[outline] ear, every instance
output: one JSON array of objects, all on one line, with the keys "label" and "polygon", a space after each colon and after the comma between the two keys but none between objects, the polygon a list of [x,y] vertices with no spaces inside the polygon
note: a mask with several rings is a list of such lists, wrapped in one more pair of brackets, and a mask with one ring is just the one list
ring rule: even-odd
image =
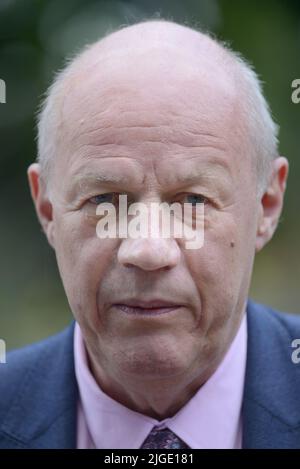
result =
[{"label": "ear", "polygon": [[277,157],[272,163],[272,170],[267,189],[265,191],[260,200],[258,226],[256,236],[256,252],[260,251],[272,237],[277,227],[282,208],[288,173],[289,164],[287,159],[283,157]]},{"label": "ear", "polygon": [[31,194],[39,221],[46,236],[50,245],[55,249],[54,236],[54,231],[52,203],[51,202],[47,190],[45,182],[41,176],[40,164],[36,163],[32,163],[29,167],[27,171],[28,178]]}]

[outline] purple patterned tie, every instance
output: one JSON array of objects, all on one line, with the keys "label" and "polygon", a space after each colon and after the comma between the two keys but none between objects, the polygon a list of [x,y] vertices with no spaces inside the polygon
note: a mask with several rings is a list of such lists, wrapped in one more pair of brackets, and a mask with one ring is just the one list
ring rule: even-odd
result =
[{"label": "purple patterned tie", "polygon": [[154,427],[142,445],[140,449],[185,449],[189,448],[184,442],[175,435],[172,431],[167,428],[161,429]]}]

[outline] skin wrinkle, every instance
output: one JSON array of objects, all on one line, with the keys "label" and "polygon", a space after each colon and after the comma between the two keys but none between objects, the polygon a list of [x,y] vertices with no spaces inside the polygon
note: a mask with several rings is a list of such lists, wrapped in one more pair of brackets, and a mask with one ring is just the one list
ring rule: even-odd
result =
[{"label": "skin wrinkle", "polygon": [[[82,132],[77,134],[77,139],[85,135],[88,138],[92,137],[95,134],[105,130],[112,130],[115,132],[117,129],[122,130],[135,130],[140,128],[144,129],[148,128],[149,130],[153,130],[157,127],[158,129],[163,127],[170,128],[170,124],[160,124],[156,126],[150,125],[143,125],[137,126],[139,125],[121,126],[116,125],[112,126],[107,124],[105,126],[103,121],[101,128],[97,127],[89,130],[86,132]],[[218,141],[223,141],[223,138],[212,133],[208,133],[202,132],[198,130],[193,132],[191,129],[184,129],[184,135],[197,137],[207,137],[209,141],[210,139]],[[112,144],[118,144],[118,142],[102,142],[101,140],[101,145]],[[169,144],[174,142],[168,138]],[[174,133],[173,129],[169,129],[172,130],[171,134]],[[224,149],[221,145],[220,147],[221,150]],[[153,141],[152,139],[148,141]],[[198,145],[194,145],[195,147]]]},{"label": "skin wrinkle", "polygon": [[[151,139],[147,136],[147,142],[145,142],[145,137],[141,143],[135,143],[135,146],[139,144],[144,147],[150,143],[156,143],[160,144],[165,143],[166,147],[171,149],[171,144],[174,152],[177,147],[184,148],[188,147],[197,149],[198,148],[206,148],[215,152],[219,151],[224,152],[227,150],[226,146],[218,143],[208,144],[208,142],[198,143],[194,145],[189,143],[188,136],[184,139],[184,143],[176,142],[174,141],[175,135],[172,140],[169,135],[165,142],[162,142],[162,137],[155,139]],[[105,141],[107,137],[101,136],[101,138],[96,140],[94,143],[84,143],[79,146],[78,151],[85,148],[89,149],[95,147],[96,151],[100,144],[101,146],[101,153],[104,158],[103,147],[108,147],[108,152],[111,146],[117,145],[122,148],[122,144],[115,140],[114,142],[110,141],[109,142]],[[209,136],[203,132],[199,134],[202,138],[208,136],[208,140],[211,140],[211,133]],[[216,141],[224,141],[222,137],[217,138],[214,136]],[[91,137],[89,131],[88,134],[85,139],[85,140]],[[88,153],[84,156],[88,157]]]},{"label": "skin wrinkle", "polygon": [[[249,289],[255,252],[261,249],[272,236],[281,210],[287,172],[287,161],[281,157],[274,162],[274,175],[265,198],[257,199],[256,180],[245,122],[241,108],[237,71],[211,39],[175,24],[154,22],[130,27],[105,38],[101,45],[96,44],[74,62],[61,87],[63,93],[61,140],[53,165],[51,210],[44,210],[50,204],[43,186],[39,186],[38,165],[32,165],[29,170],[30,183],[38,215],[50,243],[54,247],[61,277],[71,309],[82,330],[93,374],[102,390],[117,401],[134,410],[159,419],[170,417],[182,407],[214,372],[231,344],[241,322]],[[201,176],[195,185],[185,186],[189,193],[203,194],[209,199],[204,211],[205,235],[204,246],[198,250],[187,250],[183,239],[98,239],[95,232],[96,217],[89,203],[78,205],[73,185],[84,173],[123,176],[128,180],[110,185],[97,183],[96,192],[128,190],[134,199],[146,203],[175,199],[183,189],[180,179],[197,173]],[[148,299],[159,296],[184,306],[174,312],[154,318],[126,315],[112,305],[130,298]],[[166,47],[164,42],[151,49],[153,37],[167,37],[174,47]],[[78,181],[82,189],[88,198],[91,185]],[[113,60],[103,57],[108,50],[113,52]],[[197,67],[191,60],[197,50]],[[177,43],[181,44],[180,54],[176,52]]]},{"label": "skin wrinkle", "polygon": [[[169,142],[165,144],[168,145],[171,143],[176,147],[189,148],[194,148],[211,149],[215,151],[217,150],[222,151],[224,151],[224,147],[213,146],[205,145],[207,144],[199,145],[189,145],[176,143],[169,140]],[[83,144],[77,148],[79,150],[86,148],[88,149],[91,148],[96,148],[100,147],[98,142],[94,144]],[[122,147],[122,144],[116,142],[114,143],[102,143],[101,141],[101,146],[113,146],[117,145],[121,147]],[[162,141],[158,139],[153,140],[148,138],[147,143],[157,143],[161,145],[163,143]],[[142,145],[146,147],[146,142],[143,142]]]},{"label": "skin wrinkle", "polygon": [[[120,126],[116,124],[112,125],[102,119],[101,122],[102,126],[103,127],[99,128],[99,124],[94,128],[92,128],[84,132],[76,134],[79,137],[83,135],[92,136],[93,134],[102,130],[107,130],[111,129],[113,130],[125,128],[127,126]],[[206,132],[202,132],[198,126],[196,130],[191,129],[191,125],[195,125],[197,121],[195,119],[191,120],[191,124],[188,128],[184,128],[184,133],[188,135],[195,136],[200,137],[198,136],[205,137],[203,136],[211,137],[215,140],[225,140],[221,137],[213,133]],[[126,128],[156,128],[154,125],[144,124],[146,125],[131,125]],[[156,125],[156,127],[163,127],[170,128],[170,122],[166,123],[160,123]],[[93,121],[100,118],[99,113],[95,113],[90,120]],[[188,118],[191,116],[182,114],[179,115],[180,118]],[[172,119],[174,124],[174,119],[175,115],[172,111]],[[84,118],[80,122],[81,125],[85,123]],[[107,112],[103,110],[100,115],[102,115]],[[131,112],[135,115],[137,114],[133,111]]]}]

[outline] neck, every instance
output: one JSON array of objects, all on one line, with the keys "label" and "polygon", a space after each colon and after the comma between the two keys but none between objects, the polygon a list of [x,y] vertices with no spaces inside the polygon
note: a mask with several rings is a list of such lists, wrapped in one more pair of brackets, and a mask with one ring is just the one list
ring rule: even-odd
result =
[{"label": "neck", "polygon": [[93,357],[92,354],[88,354],[90,369],[96,381],[103,392],[116,401],[128,408],[134,411],[156,419],[161,420],[172,417],[190,400],[213,373],[219,364],[217,363],[212,364],[209,369],[205,370],[199,375],[199,369],[197,374],[190,376],[182,375],[178,375],[171,377],[148,378],[126,375],[122,376],[118,374],[118,379],[105,371]]}]

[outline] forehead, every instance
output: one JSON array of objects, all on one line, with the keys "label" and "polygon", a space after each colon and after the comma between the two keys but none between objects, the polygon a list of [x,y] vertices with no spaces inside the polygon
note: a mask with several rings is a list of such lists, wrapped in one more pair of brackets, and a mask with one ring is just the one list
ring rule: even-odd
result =
[{"label": "forehead", "polygon": [[138,50],[132,55],[121,50],[108,55],[104,54],[97,62],[89,67],[78,65],[77,70],[70,77],[65,87],[62,118],[66,123],[70,122],[73,126],[72,115],[77,120],[79,116],[106,113],[111,109],[122,110],[125,106],[135,109],[143,105],[150,110],[160,105],[160,111],[164,110],[174,112],[182,112],[184,107],[208,116],[218,107],[213,117],[224,117],[237,101],[237,88],[234,74],[226,72],[221,63],[204,56],[199,62],[177,50],[169,47],[162,50],[158,47],[154,47],[142,52]]},{"label": "forehead", "polygon": [[215,61],[203,58],[201,65],[193,63],[190,57],[185,57],[172,48],[165,54],[157,47],[149,48],[147,55],[143,50],[133,56],[121,52],[105,55],[95,64],[88,69],[79,69],[68,82],[63,102],[60,127],[63,134],[63,149],[60,153],[60,158],[67,168],[95,158],[103,159],[114,156],[139,159],[142,164],[150,166],[153,158],[171,162],[171,158],[183,158],[187,155],[191,157],[209,152],[213,156],[218,152],[223,153],[224,157],[230,159],[241,142],[237,142],[239,119],[239,101],[234,79],[226,74],[220,65]]}]

